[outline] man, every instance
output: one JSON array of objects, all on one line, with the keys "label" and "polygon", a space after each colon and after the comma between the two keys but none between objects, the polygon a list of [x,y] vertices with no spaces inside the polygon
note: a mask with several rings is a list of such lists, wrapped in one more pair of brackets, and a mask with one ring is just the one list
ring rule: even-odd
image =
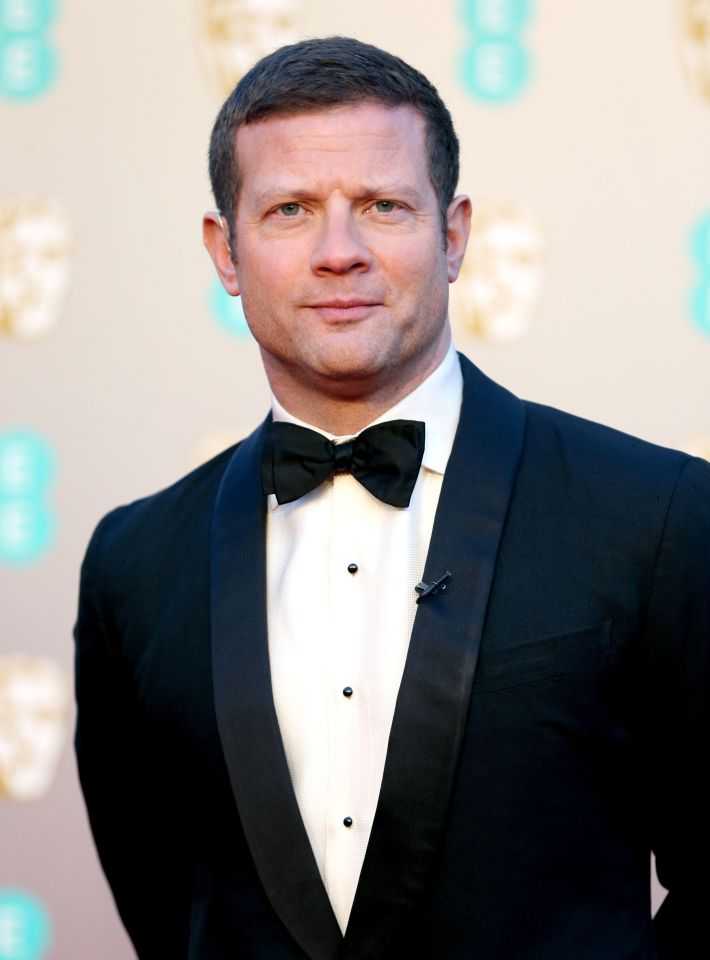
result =
[{"label": "man", "polygon": [[[470,202],[454,193],[458,175],[457,144],[448,112],[427,79],[397,58],[354,40],[334,38],[285,47],[256,64],[227,99],[213,129],[209,164],[219,212],[205,216],[204,240],[227,292],[241,296],[274,395],[272,415],[250,437],[159,494],[113,512],[99,524],[84,562],[77,637],[78,761],[93,831],[121,915],[141,958],[481,958],[485,960],[606,960],[697,957],[705,950],[703,911],[708,890],[707,687],[710,626],[710,465],[512,396],[453,352],[447,317],[447,285],[457,277],[469,232]],[[649,856],[653,848],[668,897],[652,925],[649,902]]]}]

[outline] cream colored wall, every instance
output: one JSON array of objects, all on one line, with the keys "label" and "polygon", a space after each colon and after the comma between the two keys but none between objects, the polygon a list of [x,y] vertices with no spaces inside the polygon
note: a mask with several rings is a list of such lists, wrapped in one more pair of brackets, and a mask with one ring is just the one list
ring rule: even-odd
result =
[{"label": "cream colored wall", "polygon": [[[20,425],[43,436],[55,450],[58,472],[47,496],[58,526],[54,544],[32,562],[18,567],[0,560],[0,685],[11,655],[49,657],[69,673],[79,564],[91,530],[104,511],[167,484],[190,467],[208,433],[243,434],[261,419],[267,407],[267,392],[255,345],[222,331],[209,310],[212,267],[201,246],[200,217],[211,204],[205,162],[208,134],[219,103],[200,58],[198,0],[110,3],[64,0],[51,31],[61,61],[56,83],[42,96],[20,103],[0,94],[0,204],[37,196],[60,204],[72,226],[71,278],[57,324],[41,339],[27,340],[0,330],[0,437]],[[513,210],[517,219],[499,243],[525,246],[522,264],[508,266],[515,297],[527,282],[531,300],[511,324],[522,335],[503,344],[480,338],[457,319],[456,341],[485,371],[518,393],[605,422],[664,444],[682,446],[710,435],[710,334],[693,321],[686,302],[698,271],[689,253],[689,231],[702,215],[710,213],[710,101],[693,91],[682,68],[678,12],[683,5],[666,0],[538,0],[523,36],[532,64],[531,82],[520,96],[496,107],[477,100],[459,82],[458,60],[469,39],[460,4],[362,0],[357,5],[301,0],[297,35],[351,34],[385,47],[421,68],[435,82],[453,114],[462,144],[461,190],[470,193],[480,217],[500,226],[500,210]],[[37,800],[0,799],[0,888],[22,888],[43,902],[55,928],[51,958],[126,960],[132,955],[95,859],[67,737],[51,789]],[[253,32],[264,4],[239,0]],[[477,322],[495,333],[495,316]],[[710,26],[705,64],[710,74]],[[507,0],[489,0],[504,11]]]}]

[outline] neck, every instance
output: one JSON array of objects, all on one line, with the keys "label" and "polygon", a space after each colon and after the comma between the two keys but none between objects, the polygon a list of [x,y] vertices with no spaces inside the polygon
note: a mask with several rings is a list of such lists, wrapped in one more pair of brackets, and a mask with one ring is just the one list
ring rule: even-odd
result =
[{"label": "neck", "polygon": [[312,404],[305,403],[301,405],[282,401],[274,391],[282,406],[291,414],[306,423],[337,437],[355,435],[397,403],[403,397],[394,397],[392,401],[384,400],[378,402],[372,398],[343,402],[342,400],[321,398],[319,402]]},{"label": "neck", "polygon": [[282,377],[267,367],[267,375],[272,392],[280,404],[293,416],[334,436],[355,435],[415,390],[441,363],[448,348],[448,340],[414,375],[403,379],[399,370],[390,382],[383,382],[380,375],[376,384],[359,381],[355,382],[342,380],[315,385]]}]

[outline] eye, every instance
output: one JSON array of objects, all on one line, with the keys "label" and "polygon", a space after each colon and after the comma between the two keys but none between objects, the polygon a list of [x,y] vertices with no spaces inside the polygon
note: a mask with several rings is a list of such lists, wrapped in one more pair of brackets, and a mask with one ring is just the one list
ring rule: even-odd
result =
[{"label": "eye", "polygon": [[278,209],[278,212],[285,217],[293,217],[298,215],[301,211],[301,205],[296,202],[290,202],[281,205]]},{"label": "eye", "polygon": [[377,212],[386,213],[392,212],[396,209],[398,205],[394,201],[388,200],[379,200],[374,203],[374,207]]}]

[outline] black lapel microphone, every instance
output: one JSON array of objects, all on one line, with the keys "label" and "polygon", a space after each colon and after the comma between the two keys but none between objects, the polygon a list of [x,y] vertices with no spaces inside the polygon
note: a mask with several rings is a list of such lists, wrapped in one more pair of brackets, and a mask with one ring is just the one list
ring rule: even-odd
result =
[{"label": "black lapel microphone", "polygon": [[451,572],[447,570],[441,576],[430,583],[423,581],[419,581],[414,588],[418,595],[416,602],[418,604],[424,599],[431,596],[435,596],[446,591],[447,587],[447,582],[452,576]]}]

